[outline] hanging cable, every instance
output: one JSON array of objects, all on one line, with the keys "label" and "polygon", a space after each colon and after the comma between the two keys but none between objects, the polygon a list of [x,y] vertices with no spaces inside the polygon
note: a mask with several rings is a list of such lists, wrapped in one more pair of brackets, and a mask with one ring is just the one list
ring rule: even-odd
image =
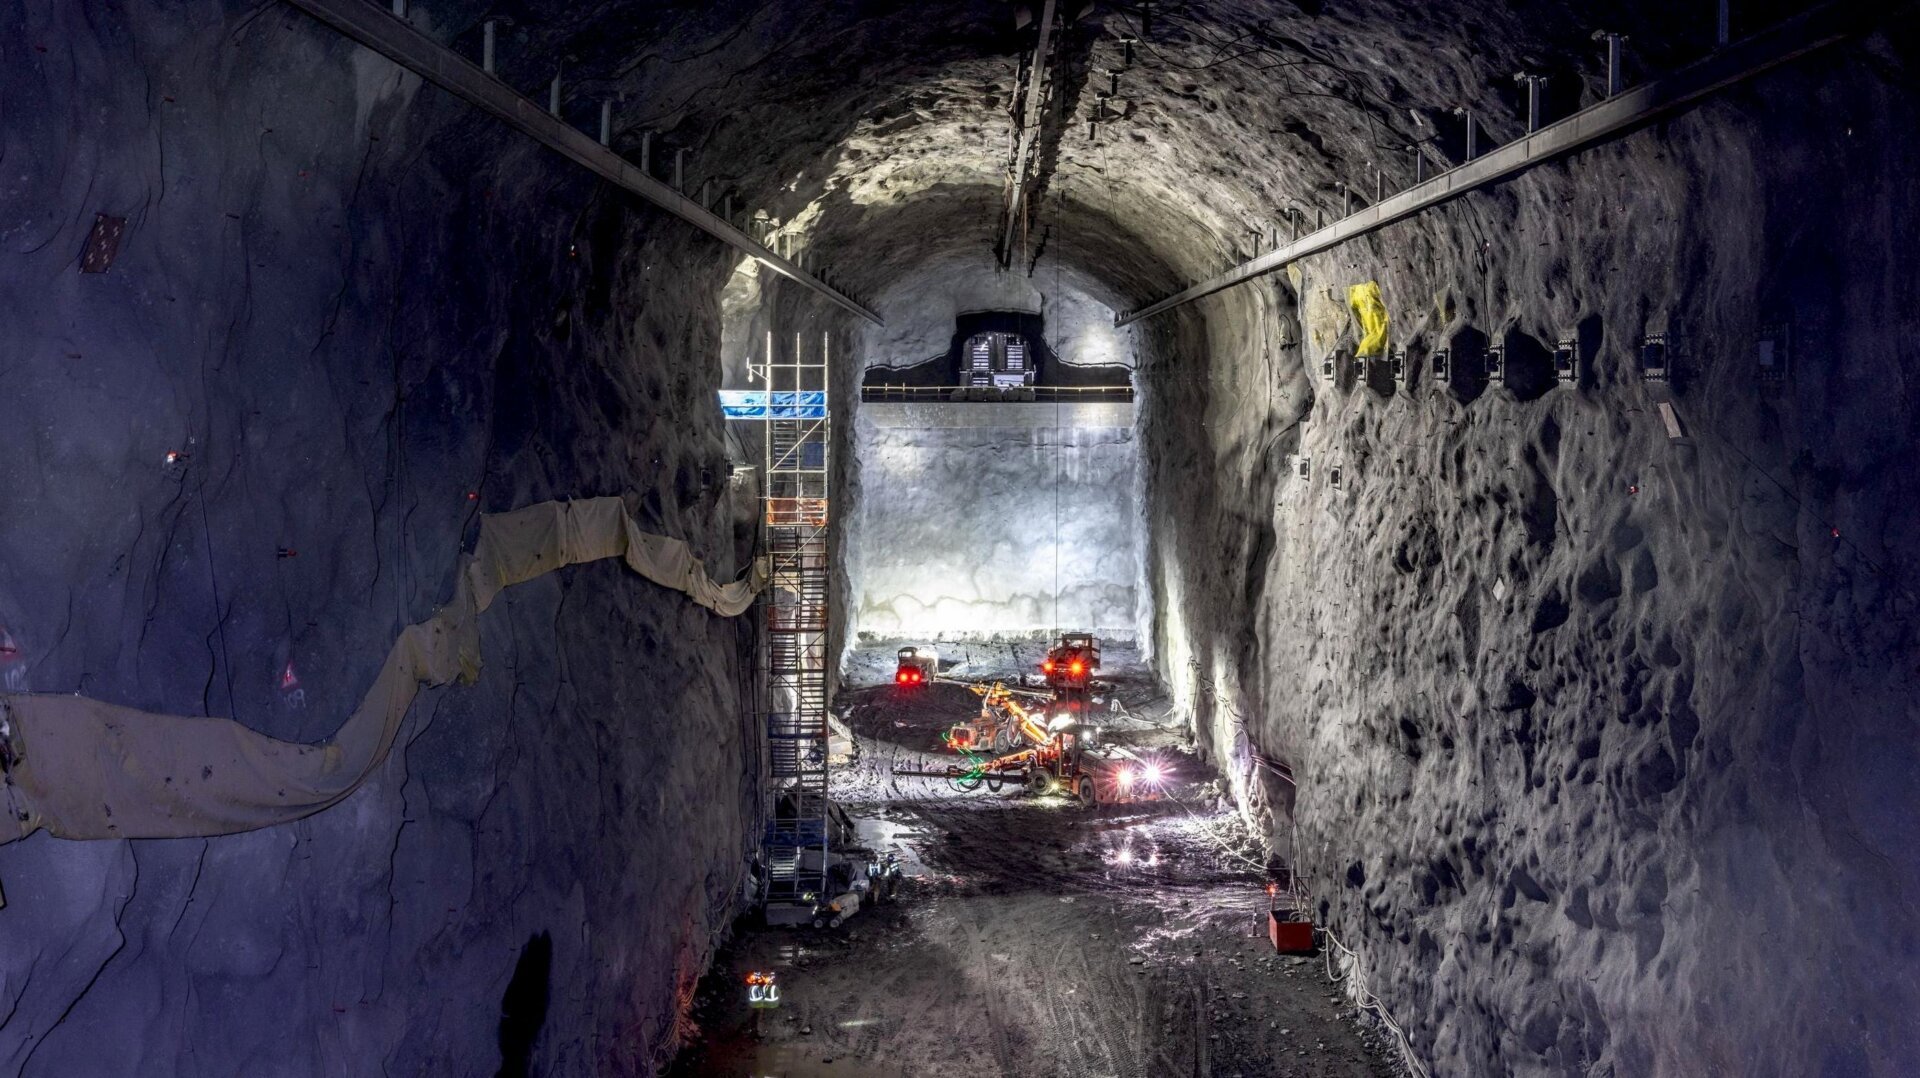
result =
[{"label": "hanging cable", "polygon": [[1417,1078],[1430,1078],[1430,1073],[1414,1052],[1409,1038],[1400,1025],[1394,1021],[1384,1004],[1367,987],[1357,954],[1340,942],[1331,929],[1323,925],[1321,932],[1326,941],[1351,961],[1350,974],[1334,975],[1331,950],[1323,950],[1322,954],[1329,981],[1337,982],[1350,976],[1357,999],[1356,1003],[1363,1009],[1372,1011],[1395,1035],[1404,1065]]}]

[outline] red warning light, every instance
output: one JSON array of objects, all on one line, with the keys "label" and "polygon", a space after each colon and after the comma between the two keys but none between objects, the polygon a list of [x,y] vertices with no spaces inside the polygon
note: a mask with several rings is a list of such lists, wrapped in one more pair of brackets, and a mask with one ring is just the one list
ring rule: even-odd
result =
[{"label": "red warning light", "polygon": [[896,677],[896,682],[903,685],[908,683],[909,679],[909,671],[902,670],[897,672]]},{"label": "red warning light", "polygon": [[1831,537],[1836,539],[1840,538],[1841,534],[1840,530],[1836,527],[1830,529]]},{"label": "red warning light", "polygon": [[1083,662],[1076,660],[1069,665],[1069,673],[1073,676],[1081,676],[1085,671],[1085,666]]},{"label": "red warning light", "polygon": [[283,670],[280,680],[280,687],[282,691],[288,691],[298,687],[299,683],[292,661],[288,661]]},{"label": "red warning light", "polygon": [[1044,673],[1052,673],[1055,668],[1055,663],[1050,659],[1045,661],[1041,664],[1041,668]]},{"label": "red warning light", "polygon": [[1637,495],[1639,491],[1639,487],[1636,485],[1630,485],[1629,490],[1629,495]]}]

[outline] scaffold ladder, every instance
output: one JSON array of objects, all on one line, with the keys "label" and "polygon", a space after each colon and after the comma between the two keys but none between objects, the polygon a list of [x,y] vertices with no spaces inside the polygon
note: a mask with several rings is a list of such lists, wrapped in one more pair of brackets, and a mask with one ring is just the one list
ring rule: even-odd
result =
[{"label": "scaffold ladder", "polygon": [[767,900],[769,904],[825,902],[830,837],[829,810],[828,634],[832,577],[828,555],[830,423],[828,412],[828,341],[825,333],[811,357],[802,336],[796,333],[791,355],[781,362],[768,335],[766,365],[757,372],[766,386],[763,411],[763,529],[771,573],[762,604],[764,614],[759,707],[768,740],[768,757],[774,804],[766,836]]}]

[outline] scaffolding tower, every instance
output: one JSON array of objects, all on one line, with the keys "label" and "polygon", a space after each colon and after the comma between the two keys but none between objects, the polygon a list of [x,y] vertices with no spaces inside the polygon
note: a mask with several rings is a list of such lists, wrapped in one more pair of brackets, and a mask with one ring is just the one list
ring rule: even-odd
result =
[{"label": "scaffolding tower", "polygon": [[812,357],[798,333],[788,362],[778,361],[769,332],[765,367],[758,371],[766,387],[760,414],[763,437],[763,530],[771,574],[762,605],[765,617],[757,707],[767,736],[769,768],[774,804],[765,836],[766,900],[769,909],[784,907],[806,913],[826,899],[830,838],[829,805],[828,638],[831,582],[828,549],[830,420],[828,410],[828,341],[825,333]]}]

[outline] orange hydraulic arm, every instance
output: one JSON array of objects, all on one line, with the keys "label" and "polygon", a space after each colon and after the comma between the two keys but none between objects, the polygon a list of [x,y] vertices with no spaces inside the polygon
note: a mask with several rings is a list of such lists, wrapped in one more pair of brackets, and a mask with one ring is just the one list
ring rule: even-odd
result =
[{"label": "orange hydraulic arm", "polygon": [[1024,739],[1035,746],[1043,746],[1051,739],[1043,723],[1036,721],[1030,713],[1015,700],[1013,691],[1006,688],[1003,683],[996,682],[991,688],[978,684],[968,685],[970,690],[983,698],[983,707],[1001,709],[1015,720],[1015,724]]}]

